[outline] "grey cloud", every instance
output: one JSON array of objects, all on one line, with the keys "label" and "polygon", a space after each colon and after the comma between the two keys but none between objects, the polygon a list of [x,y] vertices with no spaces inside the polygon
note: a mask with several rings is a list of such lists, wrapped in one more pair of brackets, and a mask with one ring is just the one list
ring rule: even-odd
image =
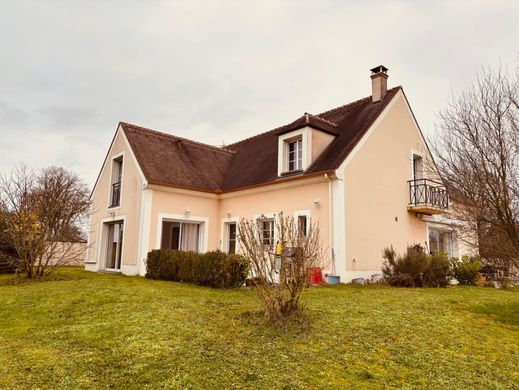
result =
[{"label": "grey cloud", "polygon": [[51,126],[66,127],[89,124],[95,123],[97,119],[97,113],[94,108],[84,107],[51,106],[43,108],[38,111],[42,118]]},{"label": "grey cloud", "polygon": [[27,125],[30,121],[30,113],[26,110],[16,107],[10,106],[4,102],[0,102],[0,123],[2,127],[6,128],[12,126]]},{"label": "grey cloud", "polygon": [[0,173],[10,170],[15,162],[22,160],[35,167],[59,163],[76,169],[92,186],[119,119],[214,144],[228,143],[291,121],[305,111],[317,113],[370,94],[369,68],[382,62],[390,68],[389,85],[403,85],[423,130],[431,135],[436,111],[444,106],[452,88],[464,88],[482,65],[493,66],[500,60],[514,66],[517,61],[519,25],[516,21],[519,10],[519,3],[513,1],[473,2],[289,1],[239,2],[228,1],[157,2],[96,1],[82,2],[56,1],[27,2],[23,1],[2,2],[0,25]]}]

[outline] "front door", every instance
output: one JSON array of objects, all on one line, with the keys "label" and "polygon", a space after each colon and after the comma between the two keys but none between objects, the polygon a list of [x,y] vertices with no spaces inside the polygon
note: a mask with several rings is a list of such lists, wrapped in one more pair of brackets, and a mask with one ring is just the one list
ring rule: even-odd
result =
[{"label": "front door", "polygon": [[111,223],[107,224],[108,232],[107,238],[107,242],[106,263],[105,268],[109,270],[120,270],[121,266],[122,252],[123,235],[124,225],[122,221],[121,222]]}]

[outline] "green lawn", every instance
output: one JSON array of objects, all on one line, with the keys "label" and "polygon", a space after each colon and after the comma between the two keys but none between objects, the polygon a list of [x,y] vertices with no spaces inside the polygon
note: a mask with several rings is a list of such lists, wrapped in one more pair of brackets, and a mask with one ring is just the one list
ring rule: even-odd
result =
[{"label": "green lawn", "polygon": [[345,286],[312,288],[305,293],[306,317],[285,329],[276,328],[261,321],[257,314],[259,307],[252,289],[217,290],[176,283],[147,280],[143,278],[88,273],[77,269],[61,271],[69,280],[10,285],[8,276],[0,276],[0,389],[65,388],[71,389],[94,388],[139,389],[143,388],[288,389],[310,388],[371,389],[387,388],[478,389],[519,389],[519,289],[504,291],[486,288],[456,287],[441,289],[400,289],[374,286],[364,287]]}]

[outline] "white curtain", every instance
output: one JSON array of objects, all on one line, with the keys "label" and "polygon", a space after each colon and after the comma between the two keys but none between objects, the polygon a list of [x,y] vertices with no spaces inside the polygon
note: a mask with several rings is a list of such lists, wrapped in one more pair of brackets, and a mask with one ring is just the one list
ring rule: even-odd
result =
[{"label": "white curtain", "polygon": [[191,251],[198,252],[199,232],[199,224],[187,223],[182,223],[181,228],[181,241],[180,250],[185,251]]}]

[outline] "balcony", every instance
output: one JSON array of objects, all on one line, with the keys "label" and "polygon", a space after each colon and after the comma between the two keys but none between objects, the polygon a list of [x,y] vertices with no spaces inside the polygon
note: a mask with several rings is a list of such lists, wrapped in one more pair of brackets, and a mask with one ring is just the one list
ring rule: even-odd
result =
[{"label": "balcony", "polygon": [[409,198],[408,211],[430,215],[446,213],[448,208],[448,193],[445,187],[442,183],[427,179],[408,180],[409,188]]},{"label": "balcony", "polygon": [[110,208],[120,206],[121,190],[121,182],[117,182],[112,184],[112,195],[111,199],[112,199],[111,203]]}]

